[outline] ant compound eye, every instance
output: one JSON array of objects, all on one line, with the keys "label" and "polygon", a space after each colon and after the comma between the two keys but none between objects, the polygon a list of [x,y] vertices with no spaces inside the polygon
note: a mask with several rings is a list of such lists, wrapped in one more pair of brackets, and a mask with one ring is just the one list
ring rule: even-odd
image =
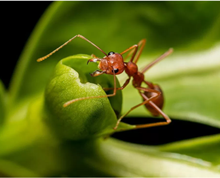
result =
[{"label": "ant compound eye", "polygon": [[[116,74],[119,70],[120,69],[114,69],[114,73]],[[113,71],[112,70],[112,72],[113,72]]]},{"label": "ant compound eye", "polygon": [[108,55],[112,55],[116,53],[112,51],[108,53]]}]

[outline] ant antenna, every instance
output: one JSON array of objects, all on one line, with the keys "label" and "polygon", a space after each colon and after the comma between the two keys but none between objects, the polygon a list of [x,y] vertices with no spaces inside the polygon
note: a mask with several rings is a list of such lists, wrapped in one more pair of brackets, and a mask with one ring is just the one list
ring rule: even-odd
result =
[{"label": "ant antenna", "polygon": [[79,34],[77,35],[76,35],[70,39],[60,46],[54,50],[50,53],[43,57],[37,59],[37,62],[40,62],[46,59],[59,50],[69,43],[77,37],[79,37],[88,42],[99,50],[104,54],[105,54],[106,57],[108,55],[100,48],[89,40],[83,36]]}]

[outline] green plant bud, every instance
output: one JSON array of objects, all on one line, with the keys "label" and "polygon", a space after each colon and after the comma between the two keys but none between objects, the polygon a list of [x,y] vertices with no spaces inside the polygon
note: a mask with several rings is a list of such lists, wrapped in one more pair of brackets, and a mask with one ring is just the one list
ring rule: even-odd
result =
[{"label": "green plant bud", "polygon": [[63,106],[66,102],[77,98],[107,95],[102,88],[113,88],[113,76],[104,74],[97,77],[91,77],[90,73],[97,69],[97,64],[91,64],[87,65],[87,60],[91,59],[91,56],[85,55],[74,55],[76,56],[71,56],[64,59],[59,62],[56,67],[53,75],[49,83],[46,88],[45,95],[45,102],[48,115],[46,120],[53,130],[60,136],[66,139],[76,140],[105,135],[113,133],[115,130],[113,129],[117,121],[117,117],[114,110],[118,113],[121,111],[122,99],[121,91],[117,91],[117,95],[113,97],[112,96],[110,102],[107,97],[103,98],[97,98],[82,100],[71,104],[66,107]]}]

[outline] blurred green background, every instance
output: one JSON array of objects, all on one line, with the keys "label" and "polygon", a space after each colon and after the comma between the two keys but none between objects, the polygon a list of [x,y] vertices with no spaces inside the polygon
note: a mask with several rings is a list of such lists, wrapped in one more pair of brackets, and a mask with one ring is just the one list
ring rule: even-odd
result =
[{"label": "blurred green background", "polygon": [[[111,51],[120,52],[144,38],[148,41],[139,62],[140,68],[150,62],[169,48],[174,47],[174,53],[146,73],[146,79],[160,84],[164,91],[166,101],[164,111],[172,118],[179,120],[185,120],[211,126],[216,128],[204,127],[215,131],[212,132],[218,134],[220,125],[219,111],[220,98],[218,93],[220,87],[218,82],[220,78],[219,30],[220,26],[219,2],[54,2],[43,15],[33,32],[22,53],[7,92],[1,86],[0,93],[1,98],[0,103],[1,114],[0,141],[1,146],[0,151],[0,174],[12,176],[151,176],[219,176],[219,135],[198,138],[154,147],[128,143],[112,139],[76,143],[72,141],[58,140],[53,136],[41,120],[40,111],[41,104],[38,98],[42,97],[46,86],[57,62],[64,57],[76,54],[93,54],[102,57],[102,53],[81,39],[77,39],[42,63],[36,63],[36,59],[48,53],[73,36],[77,34],[83,35],[99,46],[107,53]],[[123,92],[123,112],[125,112],[136,103],[140,103],[141,99],[130,85]],[[129,115],[133,118],[146,118],[150,114],[141,106]],[[199,128],[191,123],[184,128],[180,124],[174,127],[177,131],[182,128],[181,136],[187,134],[189,128]],[[146,132],[139,134],[130,134],[134,137],[147,137]],[[122,75],[118,80],[123,81],[126,77]],[[170,135],[177,135],[173,129]],[[194,132],[201,132],[195,129]]]}]

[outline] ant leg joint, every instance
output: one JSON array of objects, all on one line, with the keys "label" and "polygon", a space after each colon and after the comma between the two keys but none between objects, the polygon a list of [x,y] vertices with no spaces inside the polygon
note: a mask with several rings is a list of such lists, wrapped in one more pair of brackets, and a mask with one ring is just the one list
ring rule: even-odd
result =
[{"label": "ant leg joint", "polygon": [[169,120],[167,120],[167,124],[169,124],[173,121],[169,118]]}]

